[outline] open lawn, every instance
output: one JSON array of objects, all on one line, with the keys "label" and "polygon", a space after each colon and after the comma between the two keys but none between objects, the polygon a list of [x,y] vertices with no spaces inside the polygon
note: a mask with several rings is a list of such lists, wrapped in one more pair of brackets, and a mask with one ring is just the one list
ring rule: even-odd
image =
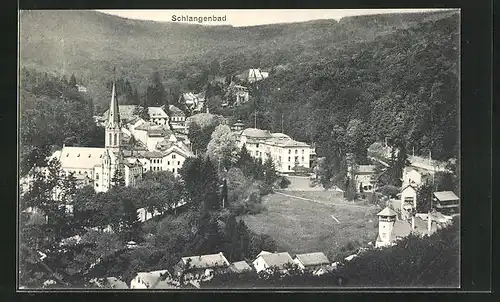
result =
[{"label": "open lawn", "polygon": [[[267,208],[265,212],[255,215],[248,215],[243,218],[248,227],[254,232],[271,236],[277,243],[280,251],[287,251],[291,254],[313,252],[336,253],[342,247],[353,241],[357,241],[365,246],[370,241],[375,241],[378,230],[378,224],[376,214],[380,209],[373,207],[355,205],[345,202],[342,198],[338,197],[333,201],[329,192],[292,192],[286,191],[285,194],[310,199],[318,200],[318,202],[304,200],[278,194],[272,194],[264,197],[263,202]],[[338,259],[329,259],[333,261]]]}]

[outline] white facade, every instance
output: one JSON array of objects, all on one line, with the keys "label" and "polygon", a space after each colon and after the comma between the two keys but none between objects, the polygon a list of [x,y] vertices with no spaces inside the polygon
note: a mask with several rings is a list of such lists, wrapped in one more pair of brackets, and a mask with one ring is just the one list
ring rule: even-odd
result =
[{"label": "white facade", "polygon": [[401,193],[401,209],[402,219],[406,219],[410,217],[410,213],[412,209],[416,209],[417,203],[417,192],[416,188],[410,185],[406,185],[408,186],[404,187]]},{"label": "white facade", "polygon": [[240,148],[245,145],[250,155],[254,158],[259,158],[264,162],[269,156],[273,161],[277,171],[283,173],[294,172],[294,167],[299,166],[306,168],[310,168],[310,157],[312,149],[308,144],[296,141],[284,134],[280,133],[270,133],[267,131],[251,128],[247,128],[241,134],[239,144]]}]

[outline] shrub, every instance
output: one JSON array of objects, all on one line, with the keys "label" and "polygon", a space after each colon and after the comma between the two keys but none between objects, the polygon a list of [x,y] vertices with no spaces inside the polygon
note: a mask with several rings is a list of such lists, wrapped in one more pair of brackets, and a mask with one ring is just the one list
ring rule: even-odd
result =
[{"label": "shrub", "polygon": [[283,176],[280,181],[279,184],[280,188],[283,189],[288,188],[288,187],[291,183],[289,179],[284,176]]},{"label": "shrub", "polygon": [[397,187],[392,185],[387,185],[380,187],[378,191],[382,194],[389,197],[393,198],[397,197],[396,196],[400,191],[401,190]]}]

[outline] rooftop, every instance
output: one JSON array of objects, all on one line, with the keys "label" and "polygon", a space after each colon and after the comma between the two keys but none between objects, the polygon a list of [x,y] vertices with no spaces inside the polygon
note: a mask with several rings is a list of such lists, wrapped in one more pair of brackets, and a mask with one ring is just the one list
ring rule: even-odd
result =
[{"label": "rooftop", "polygon": [[263,254],[259,256],[266,262],[269,267],[271,267],[275,266],[281,268],[287,264],[292,264],[294,263],[292,258],[291,257],[288,252],[283,252],[279,253]]},{"label": "rooftop", "polygon": [[168,116],[166,112],[160,107],[148,107],[148,113],[151,118],[168,118]]},{"label": "rooftop", "polygon": [[103,156],[104,156],[105,148],[79,147],[65,147],[60,151],[59,151],[61,167],[63,168],[86,169],[90,169],[97,165],[101,164]]},{"label": "rooftop", "polygon": [[454,192],[450,191],[441,191],[439,192],[434,192],[433,194],[436,198],[437,200],[442,201],[454,201],[459,200],[459,198]]},{"label": "rooftop", "polygon": [[170,273],[166,270],[156,270],[158,271],[145,272],[141,272],[137,273],[137,276],[148,284],[148,288],[156,288],[156,285],[160,282],[163,277],[170,276]]},{"label": "rooftop", "polygon": [[395,211],[388,207],[385,208],[381,211],[378,213],[377,212],[377,216],[395,216],[398,214]]},{"label": "rooftop", "polygon": [[376,166],[374,165],[358,165],[357,172],[355,173],[373,173],[375,172]]},{"label": "rooftop", "polygon": [[312,266],[317,265],[328,264],[330,263],[328,259],[324,253],[320,252],[315,253],[299,254],[295,256],[304,266]]},{"label": "rooftop", "polygon": [[270,138],[271,136],[270,132],[267,130],[263,130],[255,128],[247,128],[240,134],[243,136],[245,136],[255,138]]},{"label": "rooftop", "polygon": [[238,272],[251,271],[252,269],[252,267],[245,261],[240,261],[232,263],[230,267],[232,271]]},{"label": "rooftop", "polygon": [[231,265],[221,252],[217,254],[202,255],[198,256],[184,257],[181,260],[185,266],[190,260],[190,268],[205,268],[226,267]]}]

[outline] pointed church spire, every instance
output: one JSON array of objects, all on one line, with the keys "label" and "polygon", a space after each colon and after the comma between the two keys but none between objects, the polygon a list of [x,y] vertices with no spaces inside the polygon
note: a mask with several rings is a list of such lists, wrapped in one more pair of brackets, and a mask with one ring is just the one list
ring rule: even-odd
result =
[{"label": "pointed church spire", "polygon": [[117,126],[119,126],[120,120],[119,110],[118,101],[116,97],[116,94],[115,81],[113,78],[112,95],[109,109],[108,122],[108,126],[112,127]]}]

